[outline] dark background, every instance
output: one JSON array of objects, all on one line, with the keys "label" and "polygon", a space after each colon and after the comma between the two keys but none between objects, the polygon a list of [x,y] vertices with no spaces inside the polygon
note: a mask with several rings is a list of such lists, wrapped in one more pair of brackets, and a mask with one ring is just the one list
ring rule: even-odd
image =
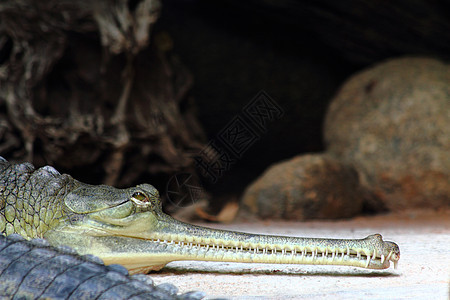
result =
[{"label": "dark background", "polygon": [[164,1],[161,17],[155,28],[155,34],[167,33],[173,41],[173,50],[194,76],[194,85],[190,93],[197,105],[199,119],[209,140],[213,140],[232,118],[240,113],[245,105],[263,88],[285,111],[284,117],[267,125],[267,131],[216,184],[205,184],[214,195],[239,194],[253,179],[273,163],[302,153],[323,151],[322,126],[327,107],[337,89],[351,74],[382,60],[403,55],[427,55],[447,59],[450,52],[449,23],[449,3],[442,1],[204,1],[189,1],[170,0]]},{"label": "dark background", "polygon": [[[163,0],[160,12],[156,1],[144,2],[153,8],[143,11],[142,0],[117,1],[109,0],[87,1],[49,0],[51,4],[29,0],[0,2],[0,154],[12,162],[30,161],[38,167],[49,164],[81,181],[93,184],[104,183],[120,187],[130,186],[145,182],[154,184],[164,195],[171,178],[178,173],[190,174],[198,172],[193,158],[237,116],[242,115],[244,107],[263,89],[283,110],[285,114],[268,123],[256,142],[213,184],[203,177],[203,184],[211,195],[213,208],[219,210],[223,203],[240,195],[247,185],[272,164],[299,154],[324,151],[323,122],[328,105],[343,82],[358,71],[387,59],[408,55],[419,55],[448,60],[450,56],[450,3],[442,0],[353,1],[231,0]],[[141,43],[135,29],[140,19],[151,18],[149,43]],[[124,93],[128,81],[131,87],[129,93]],[[111,35],[105,43],[105,32]],[[120,98],[128,100],[120,106]]]}]

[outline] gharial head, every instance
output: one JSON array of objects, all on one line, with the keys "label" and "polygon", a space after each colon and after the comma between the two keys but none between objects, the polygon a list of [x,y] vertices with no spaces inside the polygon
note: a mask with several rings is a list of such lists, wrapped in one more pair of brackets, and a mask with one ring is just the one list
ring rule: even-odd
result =
[{"label": "gharial head", "polygon": [[183,223],[163,213],[158,191],[152,185],[144,184],[125,189],[119,189],[104,185],[95,186],[82,183],[65,174],[61,175],[52,167],[44,167],[37,170],[29,163],[11,165],[4,160],[0,160],[0,231],[8,234],[16,232],[29,237],[42,236],[55,246],[62,245],[70,246],[82,254],[93,254],[100,257],[106,263],[118,263],[124,265],[133,273],[159,269],[171,261],[180,260],[192,260],[299,264],[325,264],[353,266],[376,269],[387,269],[392,261],[396,265],[400,257],[400,251],[396,243],[383,241],[380,234],[371,235],[363,239],[344,239],[308,238],[254,234],[213,229]]},{"label": "gharial head", "polygon": [[356,266],[377,269],[388,268],[390,260],[396,265],[400,257],[400,252],[397,244],[383,241],[381,235],[372,235],[364,239],[346,240],[291,237],[251,234],[213,229],[182,223],[163,213],[158,191],[152,185],[144,184],[126,189],[118,189],[105,185],[95,186],[80,184],[64,196],[65,221],[45,233],[45,237],[54,245],[68,245],[80,252],[97,255],[107,263],[117,263],[125,265],[132,272],[143,272],[160,269],[169,262],[177,260],[198,260],[244,262],[312,264],[331,264]]}]

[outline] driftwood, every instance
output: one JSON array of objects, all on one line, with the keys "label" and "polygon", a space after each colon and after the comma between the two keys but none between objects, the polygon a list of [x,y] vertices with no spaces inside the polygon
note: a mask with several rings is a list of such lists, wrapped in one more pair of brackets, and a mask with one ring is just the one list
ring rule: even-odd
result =
[{"label": "driftwood", "polygon": [[162,35],[149,42],[151,29],[159,14],[160,4],[157,0],[128,1],[124,0],[75,1],[67,0],[36,1],[32,0],[7,0],[0,2],[0,154],[10,160],[31,161],[37,165],[52,164],[93,183],[101,182],[121,186],[133,184],[144,174],[169,173],[193,168],[192,154],[201,148],[202,131],[196,122],[187,93],[192,83],[192,77],[183,65],[172,55],[170,38]]}]

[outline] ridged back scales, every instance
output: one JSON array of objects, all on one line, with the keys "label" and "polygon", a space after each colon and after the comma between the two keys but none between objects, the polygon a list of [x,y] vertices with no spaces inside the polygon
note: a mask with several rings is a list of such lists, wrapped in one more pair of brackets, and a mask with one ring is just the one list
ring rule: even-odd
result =
[{"label": "ridged back scales", "polygon": [[31,238],[42,237],[47,230],[55,226],[65,217],[64,206],[62,202],[64,195],[74,188],[77,183],[72,177],[66,174],[61,174],[53,168],[48,166],[37,169],[30,163],[25,163],[12,165],[0,157],[0,233],[8,235],[13,233],[17,233],[25,237]]}]

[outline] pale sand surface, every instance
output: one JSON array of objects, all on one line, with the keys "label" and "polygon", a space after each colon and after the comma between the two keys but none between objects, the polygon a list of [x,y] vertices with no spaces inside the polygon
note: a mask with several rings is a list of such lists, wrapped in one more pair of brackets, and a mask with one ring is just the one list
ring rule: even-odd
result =
[{"label": "pale sand surface", "polygon": [[394,270],[393,265],[387,270],[367,270],[353,267],[331,266],[252,264],[205,262],[173,262],[160,271],[151,275],[156,284],[167,282],[173,283],[183,292],[198,290],[206,292],[207,298],[252,299],[436,299],[449,299],[450,261],[450,211],[428,212],[417,211],[399,214],[371,217],[361,217],[351,220],[333,222],[329,221],[299,222],[241,222],[233,224],[199,224],[211,227],[257,233],[305,236],[310,237],[362,238],[370,234],[379,233],[383,235],[384,240],[394,241],[400,245],[401,255],[398,270]]}]

